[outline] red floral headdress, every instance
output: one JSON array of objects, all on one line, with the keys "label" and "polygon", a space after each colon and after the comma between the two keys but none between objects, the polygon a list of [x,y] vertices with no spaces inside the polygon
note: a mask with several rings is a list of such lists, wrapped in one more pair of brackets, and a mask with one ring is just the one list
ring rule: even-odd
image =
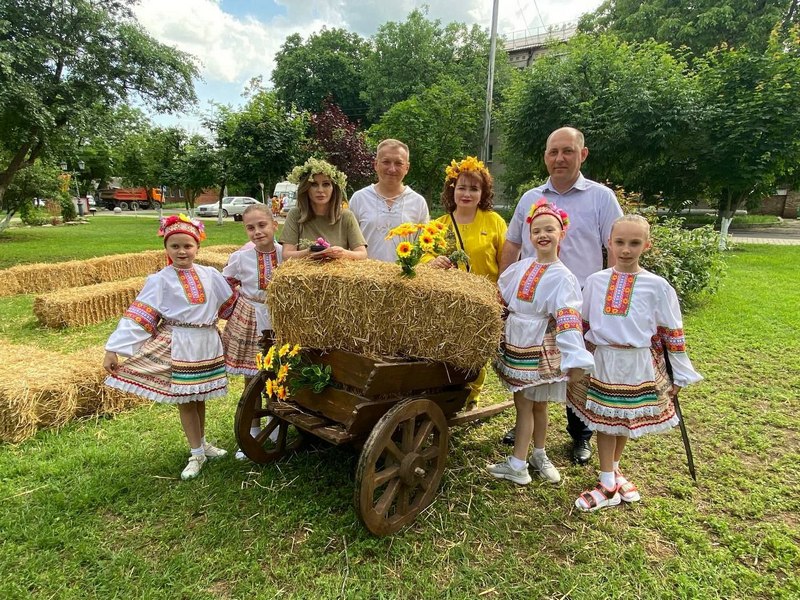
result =
[{"label": "red floral headdress", "polygon": [[570,221],[567,212],[559,208],[554,204],[548,202],[546,198],[542,197],[532,206],[530,211],[526,220],[527,224],[531,224],[535,218],[545,215],[550,215],[555,217],[559,222],[561,224],[562,230],[566,231],[568,229]]},{"label": "red floral headdress", "polygon": [[170,216],[162,219],[158,233],[159,236],[164,238],[165,243],[169,236],[176,233],[184,233],[194,238],[198,244],[206,238],[204,227],[202,221],[190,219],[184,214]]}]

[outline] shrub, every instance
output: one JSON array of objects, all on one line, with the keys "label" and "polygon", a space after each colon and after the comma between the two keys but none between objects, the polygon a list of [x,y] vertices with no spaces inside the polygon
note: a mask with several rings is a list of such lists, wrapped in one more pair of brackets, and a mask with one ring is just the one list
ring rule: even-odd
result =
[{"label": "shrub", "polygon": [[59,195],[59,203],[61,211],[61,215],[64,222],[76,220],[77,216],[77,212],[74,205],[71,197],[65,193]]},{"label": "shrub", "polygon": [[642,267],[666,279],[675,289],[682,305],[689,306],[698,303],[703,297],[716,291],[725,272],[725,265],[722,252],[719,248],[719,234],[715,232],[712,225],[706,225],[691,230],[683,228],[683,219],[676,217],[665,217],[659,218],[656,214],[656,207],[644,207],[638,202],[639,196],[619,188],[615,192],[625,213],[637,213],[645,217],[651,225],[652,248],[643,254],[640,261]]},{"label": "shrub", "polygon": [[20,205],[20,218],[23,224],[30,226],[40,226],[50,222],[50,217],[44,209],[34,207],[31,203],[27,202]]},{"label": "shrub", "polygon": [[651,224],[651,235],[653,247],[640,258],[642,267],[665,278],[675,289],[684,306],[695,304],[704,296],[716,291],[725,271],[725,266],[719,246],[719,235],[710,224],[690,230],[683,228],[682,218],[661,218]]}]

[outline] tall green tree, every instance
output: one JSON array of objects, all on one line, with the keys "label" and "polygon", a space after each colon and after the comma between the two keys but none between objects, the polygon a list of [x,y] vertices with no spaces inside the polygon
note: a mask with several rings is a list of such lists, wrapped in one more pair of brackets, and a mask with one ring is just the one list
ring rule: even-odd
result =
[{"label": "tall green tree", "polygon": [[79,128],[90,120],[96,107],[109,108],[134,97],[157,112],[170,112],[178,110],[196,100],[192,81],[198,72],[191,56],[164,45],[145,33],[135,19],[131,10],[134,0],[114,0],[103,2],[95,0],[6,0],[0,3],[0,143],[6,151],[0,167],[0,199],[19,170],[31,165],[51,146],[55,144],[68,125]]},{"label": "tall green tree", "polygon": [[596,11],[583,15],[579,25],[580,31],[594,33],[611,32],[628,41],[644,41],[650,39],[670,43],[675,49],[685,45],[698,57],[723,42],[730,47],[746,46],[756,51],[764,51],[771,31],[778,23],[788,26],[799,21],[798,0],[606,0]]},{"label": "tall green tree", "polygon": [[236,110],[226,107],[217,107],[217,114],[208,119],[208,123],[215,134],[220,150],[220,172],[224,178],[221,187],[234,182],[244,185],[251,195],[259,194],[259,183],[264,183],[266,188],[270,189],[307,156],[307,134],[309,118],[307,112],[297,112],[278,101],[275,92],[260,90],[255,92],[243,108]]},{"label": "tall green tree", "polygon": [[725,234],[735,212],[741,205],[752,209],[774,186],[776,181],[797,171],[800,164],[800,27],[794,27],[788,36],[772,35],[765,52],[759,53],[723,46],[711,52],[698,64],[697,77],[703,98],[704,116],[702,135],[696,139],[703,176],[708,190],[718,199],[722,226],[721,244],[725,242]]},{"label": "tall green tree", "polygon": [[468,154],[477,154],[482,134],[481,124],[483,107],[460,83],[451,78],[444,77],[424,91],[394,105],[383,116],[379,122],[370,128],[369,135],[376,144],[380,139],[393,138],[402,140],[409,145],[411,167],[406,180],[434,206],[438,200],[444,179],[444,170],[453,158],[462,158]]},{"label": "tall green tree", "polygon": [[[368,104],[368,121],[374,123],[395,104],[421,93],[445,76],[457,82],[481,104],[485,103],[485,95],[489,50],[489,38],[486,32],[476,25],[470,27],[462,23],[451,23],[445,26],[438,20],[430,20],[424,10],[413,10],[403,23],[390,22],[381,26],[373,38],[374,52],[365,60],[364,89],[362,97]],[[496,97],[500,99],[500,92],[511,76],[511,67],[506,53],[498,51],[496,61],[495,83]]]},{"label": "tall green tree", "polygon": [[695,79],[686,75],[687,63],[673,57],[667,45],[651,42],[636,44],[621,42],[613,35],[593,36],[581,35],[535,62],[510,88],[500,118],[504,134],[502,154],[507,167],[505,183],[516,196],[517,187],[531,180],[533,176],[547,177],[543,157],[546,140],[550,132],[562,126],[574,126],[583,132],[590,152],[582,171],[589,177],[603,181],[609,180],[628,189],[640,192],[650,201],[663,194],[670,203],[677,205],[695,198],[698,191],[697,144],[701,105]]},{"label": "tall green tree", "polygon": [[299,33],[288,36],[275,57],[276,65],[271,77],[275,87],[276,97],[288,106],[294,105],[300,109],[314,113],[322,110],[324,101],[329,98],[341,108],[348,118],[354,121],[363,119],[366,114],[366,103],[359,97],[363,87],[363,65],[371,50],[370,43],[354,33],[338,28],[331,29],[323,28],[320,32],[312,33],[304,43]]}]

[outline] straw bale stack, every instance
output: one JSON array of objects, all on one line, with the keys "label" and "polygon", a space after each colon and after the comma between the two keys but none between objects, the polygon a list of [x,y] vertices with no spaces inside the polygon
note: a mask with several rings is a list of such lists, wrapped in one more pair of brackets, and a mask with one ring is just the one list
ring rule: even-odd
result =
[{"label": "straw bale stack", "polygon": [[53,328],[62,328],[100,323],[109,319],[121,316],[134,300],[143,287],[146,277],[136,277],[129,279],[66,289],[46,294],[38,295],[34,298],[33,313],[42,325]]},{"label": "straw bale stack", "polygon": [[0,270],[0,297],[16,295],[22,293],[20,284],[18,278],[12,273],[7,270]]},{"label": "straw bale stack", "polygon": [[222,270],[227,263],[229,256],[229,254],[210,252],[206,250],[202,250],[197,256],[195,260],[197,264],[213,267],[222,272]]},{"label": "straw bale stack", "polygon": [[105,376],[102,369],[103,347],[98,347],[66,355],[48,351],[33,346],[3,345],[0,349],[0,442],[18,443],[32,436],[41,428],[62,426],[74,418],[94,414],[111,414],[142,404],[145,400],[110,389],[102,385]]},{"label": "straw bale stack", "polygon": [[466,369],[476,369],[484,366],[497,347],[503,328],[495,285],[488,280],[456,270],[445,271],[419,267],[415,278],[402,277],[399,266],[374,260],[358,261],[339,260],[325,263],[309,260],[291,260],[279,267],[267,291],[267,299],[276,335],[281,342],[298,343],[303,346],[324,349],[338,348],[370,356],[405,356],[444,362]]},{"label": "straw bale stack", "polygon": [[166,253],[162,250],[154,250],[135,253],[120,254],[94,258],[82,261],[92,266],[96,273],[96,283],[117,281],[134,277],[140,277],[155,273],[167,265]]},{"label": "straw bale stack", "polygon": [[5,270],[2,275],[15,277],[19,284],[18,293],[45,293],[53,290],[92,284],[99,281],[96,269],[89,261],[67,261],[59,263],[35,263],[15,266]]},{"label": "straw bale stack", "polygon": [[229,244],[225,245],[215,245],[207,246],[203,245],[201,246],[200,255],[207,253],[211,253],[224,254],[229,255],[238,250],[241,249],[244,244],[238,245]]}]

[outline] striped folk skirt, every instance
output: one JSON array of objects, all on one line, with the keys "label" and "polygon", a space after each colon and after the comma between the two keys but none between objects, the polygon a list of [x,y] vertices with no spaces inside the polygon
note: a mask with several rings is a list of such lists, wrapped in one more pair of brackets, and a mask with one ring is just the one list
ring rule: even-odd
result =
[{"label": "striped folk skirt", "polygon": [[637,438],[646,434],[666,431],[676,426],[679,422],[670,392],[672,384],[667,374],[663,355],[654,348],[623,348],[608,346],[597,346],[594,352],[595,364],[594,374],[578,383],[568,386],[567,397],[568,404],[589,429],[607,434]]},{"label": "striped folk skirt", "polygon": [[227,395],[227,379],[221,342],[217,326],[192,329],[161,324],[153,338],[147,340],[135,355],[121,363],[116,374],[106,378],[105,384],[116,389],[158,402],[172,404],[206,400]]}]

